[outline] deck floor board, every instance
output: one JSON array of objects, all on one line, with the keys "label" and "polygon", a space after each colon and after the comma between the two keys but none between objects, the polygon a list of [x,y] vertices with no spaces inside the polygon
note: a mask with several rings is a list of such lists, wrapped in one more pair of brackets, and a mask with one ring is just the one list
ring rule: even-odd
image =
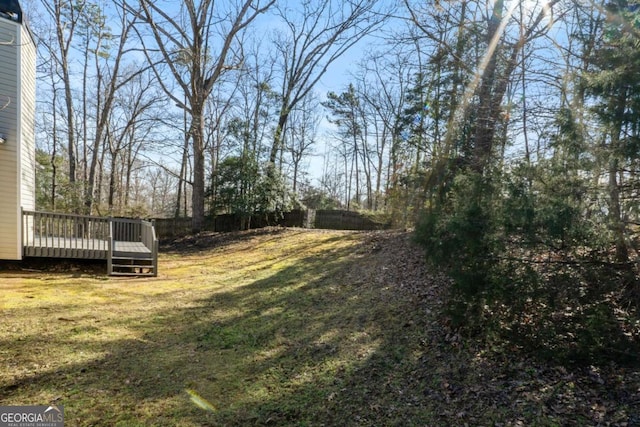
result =
[{"label": "deck floor board", "polygon": [[[108,240],[100,239],[49,237],[41,237],[37,236],[31,238],[24,243],[25,256],[40,257],[72,258],[81,259],[85,258],[92,259],[107,259],[108,255]],[[113,251],[117,253],[137,254],[142,255],[151,254],[151,251],[141,242],[115,241]]]},{"label": "deck floor board", "polygon": [[141,242],[136,242],[114,241],[114,252],[129,252],[150,254],[152,252]]}]

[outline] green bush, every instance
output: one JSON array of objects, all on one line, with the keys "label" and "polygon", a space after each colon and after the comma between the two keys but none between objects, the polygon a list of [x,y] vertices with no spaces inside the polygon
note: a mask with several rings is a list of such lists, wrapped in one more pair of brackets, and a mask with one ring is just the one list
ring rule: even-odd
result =
[{"label": "green bush", "polygon": [[627,361],[630,348],[638,349],[639,339],[637,313],[625,297],[624,289],[638,289],[637,275],[625,272],[623,267],[608,263],[607,236],[601,221],[589,215],[584,196],[585,183],[579,176],[555,173],[552,165],[541,163],[539,170],[522,166],[512,168],[509,174],[491,179],[469,173],[458,175],[440,203],[426,211],[416,229],[417,240],[424,246],[428,261],[453,279],[447,312],[453,326],[468,334],[507,342],[542,357],[570,363],[604,363],[610,361]]},{"label": "green bush", "polygon": [[480,177],[471,175],[459,175],[455,181],[445,203],[438,206],[425,213],[416,229],[417,240],[425,247],[428,261],[433,265],[447,272],[454,281],[450,314],[455,325],[461,327],[464,323],[478,325],[482,310],[491,294],[491,276],[496,253],[500,250],[498,240],[494,238],[496,229],[491,212],[491,185]]}]

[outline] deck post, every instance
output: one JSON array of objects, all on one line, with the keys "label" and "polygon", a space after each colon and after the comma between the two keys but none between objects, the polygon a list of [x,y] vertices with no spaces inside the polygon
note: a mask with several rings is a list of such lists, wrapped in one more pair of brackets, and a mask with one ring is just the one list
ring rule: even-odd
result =
[{"label": "deck post", "polygon": [[108,245],[107,250],[107,275],[111,275],[113,271],[112,265],[113,261],[113,240],[114,236],[113,229],[113,221],[111,217],[109,219],[109,233],[107,245]]},{"label": "deck post", "polygon": [[21,254],[19,258],[24,259],[25,246],[25,221],[24,210],[22,206],[20,208],[20,247]]},{"label": "deck post", "polygon": [[158,272],[158,258],[159,246],[159,242],[156,235],[155,228],[155,220],[152,218],[151,223],[152,242],[153,248],[152,247],[153,266],[153,276],[157,278]]}]

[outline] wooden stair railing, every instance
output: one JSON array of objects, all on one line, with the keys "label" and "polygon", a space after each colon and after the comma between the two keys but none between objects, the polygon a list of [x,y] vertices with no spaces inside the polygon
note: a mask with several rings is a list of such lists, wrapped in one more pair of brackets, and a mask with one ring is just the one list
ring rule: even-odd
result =
[{"label": "wooden stair railing", "polygon": [[109,274],[116,276],[157,276],[158,242],[155,233],[155,229],[153,223],[148,221],[116,218],[111,219],[113,238],[113,248],[110,254],[110,261]]}]

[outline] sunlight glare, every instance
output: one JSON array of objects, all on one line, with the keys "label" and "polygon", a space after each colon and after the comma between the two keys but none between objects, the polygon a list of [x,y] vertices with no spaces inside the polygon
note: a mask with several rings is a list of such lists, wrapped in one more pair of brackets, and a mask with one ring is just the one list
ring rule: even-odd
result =
[{"label": "sunlight glare", "polygon": [[508,8],[506,12],[503,16],[495,33],[489,43],[476,72],[474,78],[466,88],[460,104],[458,105],[454,114],[454,119],[449,122],[449,130],[445,144],[449,148],[453,142],[453,128],[464,115],[482,79],[486,68],[494,54],[499,43],[507,28],[507,25],[518,9],[520,17],[519,21],[520,31],[520,37],[524,37],[526,27],[525,22],[536,26],[547,20],[546,25],[548,29],[553,25],[553,17],[551,5],[548,0],[514,0],[504,2]]}]

